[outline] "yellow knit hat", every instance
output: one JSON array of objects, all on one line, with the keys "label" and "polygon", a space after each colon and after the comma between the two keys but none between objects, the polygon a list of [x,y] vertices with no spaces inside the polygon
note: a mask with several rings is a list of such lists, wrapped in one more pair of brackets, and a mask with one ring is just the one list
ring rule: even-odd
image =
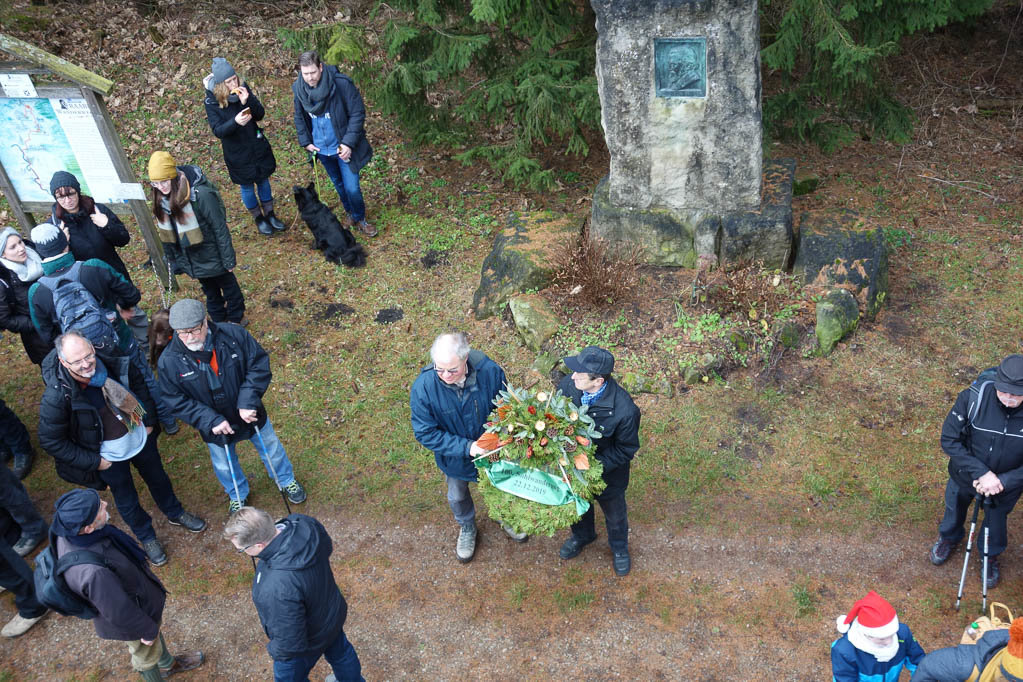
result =
[{"label": "yellow knit hat", "polygon": [[152,154],[148,163],[148,174],[151,181],[155,182],[174,179],[177,175],[176,162],[172,155],[165,151],[157,151]]}]

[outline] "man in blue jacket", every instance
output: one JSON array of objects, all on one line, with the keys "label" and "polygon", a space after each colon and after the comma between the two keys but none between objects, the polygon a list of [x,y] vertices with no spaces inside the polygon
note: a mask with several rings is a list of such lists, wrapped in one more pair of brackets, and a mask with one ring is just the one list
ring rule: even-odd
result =
[{"label": "man in blue jacket", "polygon": [[326,681],[362,682],[361,664],[343,629],[347,614],[347,604],[335,582],[329,560],[333,542],[320,522],[310,516],[291,514],[276,525],[267,512],[251,507],[243,507],[232,515],[224,529],[224,537],[231,542],[237,551],[258,559],[252,586],[252,597],[264,631],[269,639],[267,649],[272,659],[275,682],[308,681],[308,674],[322,655],[334,670]]},{"label": "man in blue jacket", "polygon": [[[438,466],[445,475],[447,483],[447,499],[460,529],[456,547],[456,558],[463,563],[471,562],[475,551],[477,533],[474,504],[467,484],[477,480],[477,471],[472,459],[484,452],[474,443],[482,434],[495,397],[505,384],[505,374],[501,368],[480,351],[471,350],[464,333],[447,333],[437,337],[431,349],[432,364],[424,367],[412,386],[410,395],[411,421],[415,437],[425,447],[433,452]],[[517,542],[523,542],[529,537],[501,524],[506,533]]]},{"label": "man in blue jacket", "polygon": [[372,159],[372,150],[364,131],[366,112],[361,95],[351,79],[333,66],[323,66],[316,51],[306,51],[299,56],[300,77],[295,80],[292,87],[294,98],[294,118],[299,144],[316,155],[330,178],[353,225],[368,237],[376,236],[377,231],[366,219],[366,211],[359,181],[359,171]]}]

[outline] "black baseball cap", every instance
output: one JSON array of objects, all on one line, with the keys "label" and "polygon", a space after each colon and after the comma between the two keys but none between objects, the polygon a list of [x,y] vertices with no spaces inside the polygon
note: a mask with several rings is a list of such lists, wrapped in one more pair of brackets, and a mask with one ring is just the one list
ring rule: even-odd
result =
[{"label": "black baseball cap", "polygon": [[575,372],[582,372],[601,375],[609,375],[614,369],[614,357],[608,350],[595,346],[588,346],[576,355],[563,358],[565,365]]}]

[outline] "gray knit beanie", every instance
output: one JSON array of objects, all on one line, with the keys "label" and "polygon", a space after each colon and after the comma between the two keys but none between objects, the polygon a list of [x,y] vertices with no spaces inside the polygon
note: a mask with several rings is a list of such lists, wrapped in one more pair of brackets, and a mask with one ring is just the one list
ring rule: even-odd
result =
[{"label": "gray knit beanie", "polygon": [[237,74],[231,64],[225,59],[221,57],[217,57],[212,60],[212,72],[214,85],[224,82],[229,78]]}]

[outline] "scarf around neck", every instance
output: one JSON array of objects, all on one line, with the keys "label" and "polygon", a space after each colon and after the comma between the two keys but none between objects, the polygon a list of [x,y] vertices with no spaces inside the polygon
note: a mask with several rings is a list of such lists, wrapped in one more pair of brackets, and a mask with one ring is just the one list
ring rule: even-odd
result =
[{"label": "scarf around neck", "polygon": [[307,113],[317,116],[322,116],[327,107],[328,100],[333,91],[333,78],[328,66],[324,65],[320,79],[315,87],[310,87],[300,75],[293,84],[292,90],[302,107]]},{"label": "scarf around neck", "polygon": [[163,209],[163,218],[156,221],[161,242],[172,244],[179,243],[182,249],[201,244],[204,240],[194,209],[188,198],[191,191],[190,184],[185,176],[179,172],[180,181],[175,203],[181,206],[181,218],[175,219],[171,213],[171,203],[169,195],[162,196],[158,199]]},{"label": "scarf around neck", "polygon": [[[146,412],[135,396],[123,385],[109,377],[106,367],[97,356],[95,373],[89,380],[85,393],[86,399],[99,410],[104,406],[108,407],[114,415],[125,427],[129,431],[143,424],[143,418]],[[87,388],[99,389],[103,404],[97,404],[96,393]]]},{"label": "scarf around neck", "polygon": [[39,277],[43,275],[43,265],[41,260],[36,251],[26,245],[27,259],[25,263],[19,263],[0,257],[0,262],[19,278],[19,280],[26,283],[36,281]]}]

